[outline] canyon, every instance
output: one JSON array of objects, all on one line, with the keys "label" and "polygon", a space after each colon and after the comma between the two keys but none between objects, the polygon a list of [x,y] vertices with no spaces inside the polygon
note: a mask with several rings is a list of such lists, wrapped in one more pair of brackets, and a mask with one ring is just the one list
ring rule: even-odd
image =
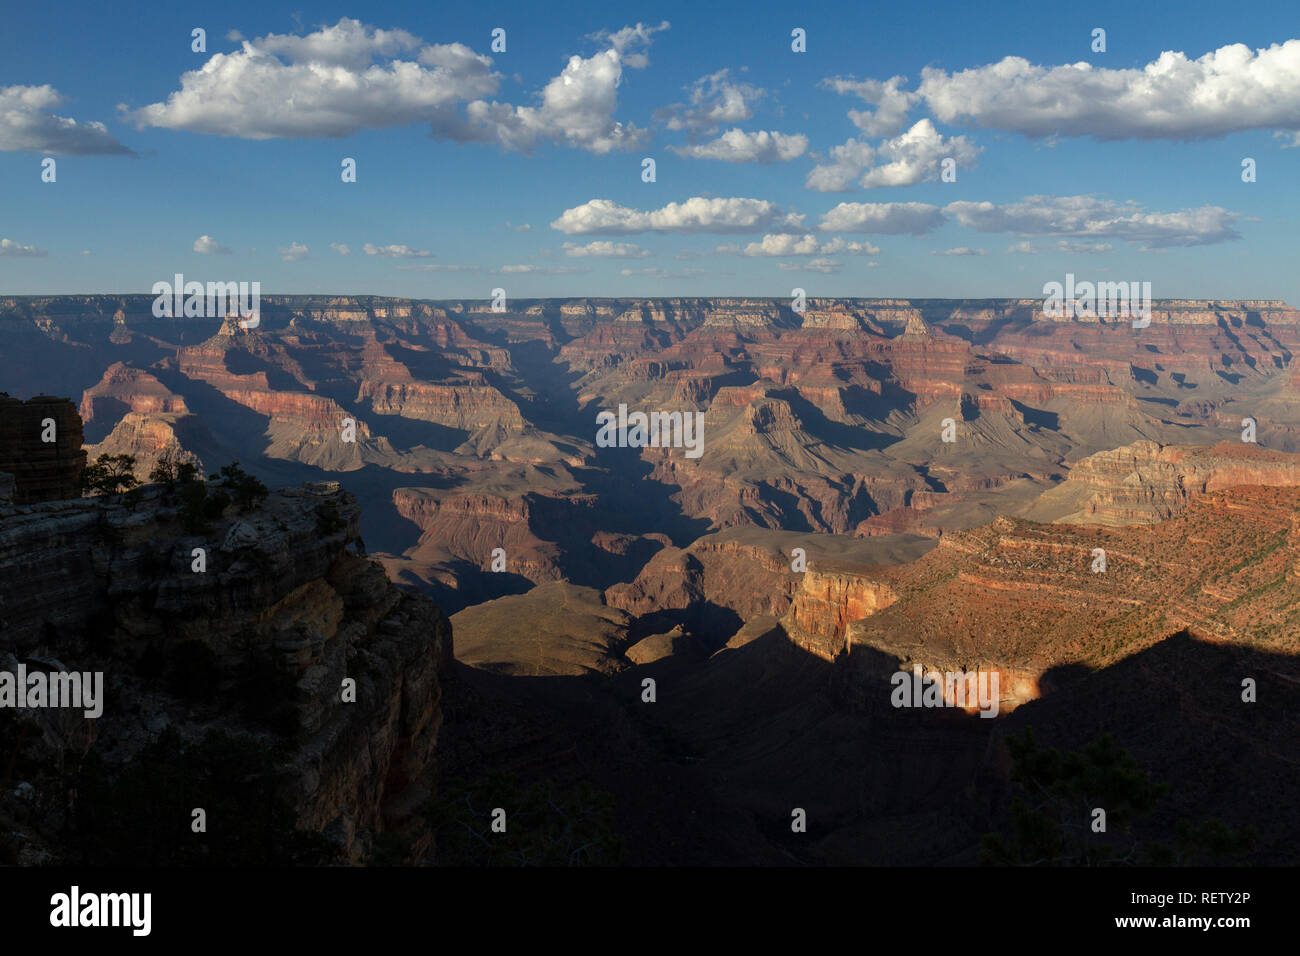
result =
[{"label": "canyon", "polygon": [[[1148,327],[1097,317],[1044,316],[1039,300],[812,299],[803,313],[772,299],[518,300],[499,313],[484,302],[264,295],[256,329],[229,319],[154,318],[147,295],[0,298],[0,370],[12,395],[66,395],[86,455],[132,454],[141,480],[165,452],[188,452],[206,473],[234,461],[274,488],[261,518],[223,517],[219,534],[233,564],[201,583],[179,573],[186,535],[176,505],[151,486],[137,507],[86,500],[11,505],[3,512],[4,650],[46,655],[51,634],[75,634],[66,663],[84,670],[103,620],[114,652],[135,663],[168,641],[203,644],[225,676],[248,669],[252,646],[274,646],[298,691],[289,806],[303,829],[333,834],[338,857],[362,862],[388,832],[407,834],[404,860],[437,858],[421,807],[430,793],[480,787],[486,768],[568,788],[586,780],[608,794],[633,863],[977,863],[981,835],[1010,825],[1008,735],[1029,726],[1053,745],[1079,748],[1107,729],[1179,792],[1150,822],[1151,839],[1167,839],[1183,816],[1269,821],[1252,860],[1290,860],[1300,822],[1283,797],[1253,794],[1247,773],[1300,786],[1292,755],[1300,665],[1300,312],[1276,301],[1156,300]],[[998,674],[1001,718],[891,707],[890,675],[911,669]],[[701,415],[703,449],[602,446],[596,414],[619,409]],[[369,705],[341,728],[324,699],[354,658],[370,663]],[[122,730],[112,753],[142,747],[150,721],[181,706],[162,700]],[[787,831],[791,806],[818,822],[802,843]],[[1216,791],[1198,759],[1233,777]],[[1259,704],[1242,704],[1240,683],[1257,682]],[[689,823],[672,814],[673,799],[695,807]],[[647,677],[660,688],[653,705],[640,698]]]}]

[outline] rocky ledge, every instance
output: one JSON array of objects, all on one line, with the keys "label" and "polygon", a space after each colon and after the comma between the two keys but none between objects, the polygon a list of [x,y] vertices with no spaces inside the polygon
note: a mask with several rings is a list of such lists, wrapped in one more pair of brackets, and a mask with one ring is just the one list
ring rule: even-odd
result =
[{"label": "rocky ledge", "polygon": [[[139,763],[158,762],[163,742],[180,755],[209,745],[213,731],[268,759],[245,768],[248,777],[221,783],[253,793],[255,779],[284,812],[285,833],[258,835],[259,846],[312,844],[311,862],[370,860],[380,844],[389,860],[421,858],[430,846],[420,813],[441,719],[441,679],[451,664],[451,626],[434,602],[391,585],[380,566],[363,556],[356,500],[333,482],[275,491],[260,501],[224,504],[219,489],[198,483],[167,491],[158,485],[111,499],[82,499],[0,509],[0,670],[103,672],[103,713],[97,720],[68,709],[0,709],[0,740],[15,757],[0,784],[0,831],[10,833],[0,855],[14,862],[62,861],[89,853],[84,832],[105,823],[79,798],[139,779]],[[142,838],[195,862],[247,861],[249,849],[234,846],[238,823],[213,811],[204,837],[191,834],[189,806],[183,819],[146,821]],[[196,793],[196,806],[220,806],[215,790]],[[246,807],[247,820],[276,818]],[[262,862],[293,862],[271,853]],[[91,849],[112,844],[104,835]]]}]

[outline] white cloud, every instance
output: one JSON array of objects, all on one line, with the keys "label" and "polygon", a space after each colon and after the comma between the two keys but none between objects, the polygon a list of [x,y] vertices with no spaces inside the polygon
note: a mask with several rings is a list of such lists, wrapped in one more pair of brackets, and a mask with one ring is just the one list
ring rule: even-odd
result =
[{"label": "white cloud", "polygon": [[939,179],[941,160],[952,157],[961,168],[973,165],[980,151],[963,136],[943,137],[927,117],[919,121],[899,136],[884,141],[875,148],[854,139],[830,150],[830,162],[816,167],[809,173],[805,183],[806,187],[819,191],[847,191],[854,178],[861,174],[858,184],[864,188],[910,186],[928,180],[933,181]]},{"label": "white cloud", "polygon": [[311,63],[344,67],[353,72],[362,72],[378,57],[392,58],[423,46],[421,39],[403,30],[385,30],[366,27],[354,19],[343,18],[336,24],[304,36],[270,34],[253,42],[257,48],[268,53],[277,55],[292,63]]},{"label": "white cloud", "polygon": [[753,105],[765,95],[765,91],[749,84],[731,81],[727,68],[696,80],[689,88],[689,104],[676,103],[659,109],[653,114],[655,121],[663,124],[670,130],[687,130],[695,132],[712,133],[722,126],[748,120],[753,116]]},{"label": "white cloud", "polygon": [[364,253],[368,256],[378,256],[388,258],[398,258],[402,259],[417,258],[428,258],[433,257],[433,253],[426,250],[418,250],[404,244],[393,244],[382,246],[376,246],[371,243],[365,243],[362,248]]},{"label": "white cloud", "polygon": [[834,232],[920,235],[932,231],[944,222],[943,212],[936,206],[920,203],[845,203],[837,205],[822,216],[819,229],[826,232]]},{"label": "white cloud", "polygon": [[[1112,251],[1113,247],[1112,243],[1100,243],[1078,242],[1070,240],[1058,240],[1055,244],[1055,249],[1061,252],[1072,254],[1098,254]],[[1041,251],[1038,246],[1031,242],[1026,241],[1009,246],[1006,252],[1014,254],[1037,254]]]},{"label": "white cloud", "polygon": [[748,198],[714,198],[692,197],[683,202],[669,204],[657,210],[645,211],[619,205],[611,200],[597,199],[566,210],[550,226],[567,234],[627,235],[650,232],[671,233],[747,233],[765,230],[790,231],[802,229],[803,216],[787,212],[771,201]]},{"label": "white cloud", "polygon": [[1067,240],[1058,240],[1057,245],[1058,250],[1064,252],[1072,254],[1098,254],[1112,251],[1113,247],[1112,243],[1098,243],[1078,242]]},{"label": "white cloud", "polygon": [[349,246],[345,244],[331,242],[329,245],[330,248],[340,255],[346,256],[352,254]]},{"label": "white cloud", "polygon": [[582,245],[567,242],[562,245],[566,255],[572,257],[613,258],[641,258],[651,255],[649,251],[634,243],[616,242],[605,240],[598,240]]},{"label": "white cloud", "polygon": [[662,279],[687,279],[696,278],[705,274],[704,270],[692,269],[685,269],[674,272],[657,267],[648,268],[625,268],[621,270],[620,274],[625,277],[635,276]]},{"label": "white cloud", "polygon": [[821,254],[840,254],[874,256],[880,254],[880,248],[869,242],[858,242],[848,241],[839,236],[823,244],[820,249]]},{"label": "white cloud", "polygon": [[817,258],[804,262],[784,262],[778,263],[778,268],[784,271],[807,271],[825,274],[831,274],[839,272],[842,268],[842,262],[827,258]]},{"label": "white cloud", "polygon": [[590,57],[571,56],[561,74],[552,79],[541,92],[541,106],[534,107],[476,100],[466,106],[464,123],[457,117],[442,128],[435,122],[434,133],[460,140],[494,142],[506,149],[529,152],[541,141],[555,141],[602,155],[615,150],[632,149],[646,142],[647,131],[614,120],[618,88],[623,78],[623,68],[640,69],[648,63],[644,53],[629,53],[630,47],[648,45],[654,33],[668,28],[667,20],[655,28],[638,24],[613,33],[596,35],[611,46]]},{"label": "white cloud", "polygon": [[74,119],[55,115],[51,110],[63,103],[63,97],[51,86],[16,86],[0,87],[0,151],[30,151],[56,155],[100,155],[105,154],[136,155],[112,136],[102,122],[79,122]]},{"label": "white cloud", "polygon": [[865,172],[859,182],[864,188],[914,185],[925,180],[938,181],[941,161],[952,157],[961,168],[973,165],[981,149],[969,143],[964,136],[944,138],[928,118],[919,121],[911,129],[897,137],[881,143],[876,150],[877,165]]},{"label": "white cloud", "polygon": [[300,244],[296,242],[292,242],[288,247],[279,247],[278,250],[281,256],[282,260],[287,262],[296,261],[306,258],[309,252],[309,248],[305,245]]},{"label": "white cloud", "polygon": [[515,264],[492,268],[474,265],[450,264],[423,264],[419,265],[400,265],[396,267],[400,271],[462,273],[483,273],[497,275],[507,275],[526,274],[548,276],[582,274],[590,272],[589,268],[571,267],[556,267],[531,264]]},{"label": "white cloud", "polygon": [[1099,68],[1085,62],[1047,67],[1034,65],[1020,57],[1006,57],[999,62],[950,74],[938,68],[925,68],[917,91],[935,117],[943,122],[1014,131],[1031,137],[1090,136],[1099,139],[1195,139],[1257,129],[1300,130],[1300,39],[1294,39],[1253,51],[1244,44],[1229,44],[1191,61],[1183,52],[1167,51],[1140,68]]},{"label": "white cloud", "polygon": [[962,246],[944,250],[933,250],[931,254],[935,256],[982,256],[987,255],[987,250]]},{"label": "white cloud", "polygon": [[854,255],[878,255],[880,249],[870,243],[849,242],[840,237],[824,242],[819,241],[815,235],[767,234],[760,241],[748,243],[742,251],[735,243],[717,247],[715,251],[719,253],[739,253],[747,257],[780,257],[826,255],[835,253]]},{"label": "white cloud", "polygon": [[899,89],[906,77],[896,76],[887,81],[861,80],[840,77],[826,78],[820,85],[841,94],[856,95],[877,108],[874,112],[851,110],[848,115],[851,121],[867,136],[887,136],[898,133],[905,126],[907,114],[918,98],[916,94]]},{"label": "white cloud", "polygon": [[743,163],[768,163],[791,160],[803,154],[808,148],[808,138],[802,134],[785,134],[774,131],[759,131],[747,132],[735,127],[711,141],[702,144],[667,147],[672,151],[689,158],[710,159]]},{"label": "white cloud", "polygon": [[965,227],[988,233],[1006,232],[1027,236],[1063,237],[1090,239],[1119,239],[1152,248],[1214,244],[1241,237],[1233,227],[1240,214],[1215,206],[1206,206],[1169,213],[1146,212],[1136,201],[1117,201],[1088,196],[1053,197],[1047,196],[1029,196],[1018,202],[1000,206],[987,202],[958,201],[950,204],[942,210]]},{"label": "white cloud", "polygon": [[382,31],[344,17],[335,25],[301,37],[273,35],[241,43],[240,51],[213,54],[201,68],[182,74],[181,87],[165,100],[125,114],[138,125],[252,139],[279,137],[345,137],[365,128],[384,128],[431,120],[435,127],[458,124],[457,104],[496,92],[499,77],[491,71],[491,60],[460,43],[421,46],[415,60],[380,60],[414,49],[420,42],[404,31]]},{"label": "white cloud", "polygon": [[815,255],[821,245],[815,235],[807,234],[802,237],[790,234],[766,234],[761,241],[748,243],[743,252],[745,256],[792,256]]},{"label": "white cloud", "polygon": [[488,270],[501,274],[529,274],[555,276],[559,275],[585,274],[591,270],[586,268],[562,266],[546,266],[534,264],[516,264],[503,266],[495,270]]},{"label": "white cloud", "polygon": [[0,242],[0,257],[11,257],[32,258],[48,256],[48,251],[29,245],[21,244],[4,237]]},{"label": "white cloud", "polygon": [[602,44],[607,44],[619,54],[630,68],[643,69],[649,64],[648,57],[643,50],[638,52],[630,52],[632,47],[648,47],[654,34],[669,29],[670,23],[665,20],[657,26],[648,26],[639,22],[634,26],[627,26],[615,31],[602,30],[590,35],[588,38]]},{"label": "white cloud", "polygon": [[213,238],[205,234],[195,240],[192,247],[194,252],[205,255],[227,255],[231,254],[231,249],[221,244]]},{"label": "white cloud", "polygon": [[845,192],[851,189],[854,182],[864,169],[872,164],[875,154],[874,148],[865,142],[851,138],[842,145],[829,149],[829,162],[815,166],[806,177],[805,188],[823,192]]}]

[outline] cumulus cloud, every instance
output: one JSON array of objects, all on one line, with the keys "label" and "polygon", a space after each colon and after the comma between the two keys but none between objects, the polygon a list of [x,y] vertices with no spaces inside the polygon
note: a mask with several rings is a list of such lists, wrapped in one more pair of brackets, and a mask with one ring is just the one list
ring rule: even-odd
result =
[{"label": "cumulus cloud", "polygon": [[404,244],[393,244],[382,246],[376,246],[371,243],[364,243],[363,252],[368,256],[378,256],[388,258],[408,259],[413,258],[428,258],[433,257],[433,253],[426,250],[418,250]]},{"label": "cumulus cloud", "polygon": [[[271,34],[254,41],[258,49],[296,63],[310,63],[343,67],[353,72],[361,72],[368,68],[376,57],[394,58],[424,45],[419,38],[404,30],[386,30],[369,28],[352,19],[344,18],[336,24],[304,36]],[[242,36],[231,36],[232,40],[243,40]]]},{"label": "cumulus cloud", "polygon": [[764,231],[797,231],[802,229],[803,216],[786,211],[772,201],[749,198],[714,198],[692,197],[682,203],[673,202],[657,210],[645,211],[619,205],[611,200],[597,199],[566,210],[550,226],[567,234],[627,235],[650,232],[669,233],[746,233]]},{"label": "cumulus cloud", "polygon": [[1225,46],[1192,60],[1182,52],[1167,51],[1140,68],[1102,69],[1085,62],[1054,66],[1037,66],[1020,57],[1006,57],[999,62],[950,74],[934,67],[923,70],[917,93],[939,121],[1019,132],[1029,137],[1090,136],[1099,139],[1195,139],[1257,129],[1300,130],[1300,38],[1254,50],[1240,43]]},{"label": "cumulus cloud", "polygon": [[309,252],[309,247],[293,241],[289,246],[277,248],[282,260],[287,262],[296,261],[306,258]]},{"label": "cumulus cloud", "polygon": [[227,255],[231,254],[231,249],[221,244],[213,238],[205,234],[195,240],[192,247],[194,252],[205,255]]},{"label": "cumulus cloud", "polygon": [[857,80],[851,77],[834,77],[823,80],[820,85],[841,94],[855,95],[877,108],[872,112],[852,110],[848,114],[851,121],[867,136],[887,136],[898,133],[905,126],[907,114],[918,98],[916,94],[900,89],[906,78],[901,76],[895,76],[887,81],[868,80]]},{"label": "cumulus cloud", "polygon": [[346,256],[352,254],[349,246],[345,244],[332,242],[328,245],[331,249],[340,255]]},{"label": "cumulus cloud", "polygon": [[749,120],[753,114],[753,106],[765,95],[765,91],[752,85],[731,80],[727,68],[716,73],[700,78],[688,88],[688,102],[672,104],[654,111],[653,119],[674,131],[684,130],[709,134],[723,126]]},{"label": "cumulus cloud", "polygon": [[133,151],[119,142],[101,122],[82,122],[50,112],[63,103],[63,97],[50,85],[0,87],[0,151],[32,151],[55,155],[136,155]]},{"label": "cumulus cloud", "polygon": [[828,152],[827,162],[817,165],[809,173],[805,181],[806,188],[822,192],[839,192],[850,191],[854,182],[863,171],[874,162],[875,149],[867,143],[851,138],[842,145],[831,148]]},{"label": "cumulus cloud", "polygon": [[500,79],[491,59],[460,43],[428,44],[404,30],[381,30],[344,17],[336,24],[302,36],[274,34],[242,42],[239,51],[215,54],[200,68],[181,75],[180,88],[161,102],[123,113],[136,124],[251,139],[279,137],[339,138],[367,128],[384,128],[428,121],[433,136],[465,142],[493,142],[506,149],[530,152],[538,143],[554,141],[601,154],[642,144],[646,132],[613,119],[624,68],[639,69],[648,63],[643,48],[667,25],[629,27],[596,36],[605,48],[589,57],[574,56],[540,92],[538,105],[521,106],[484,99],[497,93]]},{"label": "cumulus cloud", "polygon": [[462,273],[482,273],[496,275],[509,275],[524,274],[550,276],[590,273],[590,269],[577,267],[547,266],[532,264],[512,264],[495,268],[473,265],[451,264],[422,264],[396,267],[402,271]]},{"label": "cumulus cloud", "polygon": [[803,154],[808,148],[808,138],[802,134],[785,134],[774,131],[760,131],[746,132],[734,127],[714,140],[705,143],[683,146],[669,146],[670,150],[688,158],[710,159],[744,163],[768,163],[791,160]]},{"label": "cumulus cloud", "polygon": [[880,249],[870,243],[849,242],[840,237],[824,242],[811,233],[800,236],[789,234],[767,234],[760,241],[748,243],[743,249],[733,244],[717,247],[717,252],[738,252],[747,257],[784,257],[826,255],[830,254],[879,255]]},{"label": "cumulus cloud", "polygon": [[1234,226],[1240,214],[1215,206],[1206,206],[1167,213],[1148,212],[1136,201],[1118,201],[1089,196],[1054,197],[1046,196],[1029,196],[1018,202],[999,206],[989,202],[958,201],[950,204],[942,210],[963,226],[985,233],[1009,232],[1024,236],[1065,237],[1087,239],[1118,239],[1151,248],[1213,244],[1240,238]]},{"label": "cumulus cloud", "polygon": [[641,258],[651,255],[649,251],[634,243],[616,242],[605,240],[598,240],[582,245],[567,242],[562,245],[566,255],[572,257],[613,258]]},{"label": "cumulus cloud", "polygon": [[620,271],[621,276],[628,277],[635,276],[662,279],[693,279],[705,274],[704,270],[692,269],[685,269],[674,272],[657,267],[649,268],[625,268]]},{"label": "cumulus cloud", "polygon": [[865,188],[914,185],[924,180],[938,180],[941,161],[947,158],[953,158],[958,166],[967,167],[973,165],[980,149],[970,143],[962,136],[944,138],[929,119],[923,119],[906,132],[879,145],[876,150],[877,164],[865,172],[859,182]]},{"label": "cumulus cloud", "polygon": [[[1051,247],[1058,251],[1070,254],[1098,254],[1113,251],[1113,243],[1098,243],[1080,242],[1069,240],[1059,240]],[[1032,242],[1026,241],[1014,244],[1007,249],[1007,253],[1034,255],[1040,252],[1040,246]]]},{"label": "cumulus cloud", "polygon": [[4,237],[0,242],[0,257],[31,258],[48,256],[48,251],[29,245],[22,244]]},{"label": "cumulus cloud", "polygon": [[922,235],[938,228],[945,220],[943,212],[936,206],[920,203],[852,203],[845,202],[837,205],[822,216],[819,226],[820,231],[833,232]]},{"label": "cumulus cloud", "polygon": [[987,250],[962,246],[944,250],[933,250],[931,254],[935,256],[982,256],[987,255]]},{"label": "cumulus cloud", "polygon": [[[251,139],[279,137],[332,138],[348,136],[363,128],[383,128],[427,121],[449,126],[460,122],[456,105],[497,91],[498,76],[491,71],[491,60],[462,44],[424,45],[407,32],[378,30],[345,17],[336,24],[304,36],[272,35],[242,42],[239,52],[213,54],[201,68],[182,74],[180,88],[163,101],[124,114],[136,124]],[[420,47],[414,59],[390,59]]]},{"label": "cumulus cloud", "polygon": [[877,148],[850,138],[843,146],[831,148],[828,163],[814,167],[805,180],[806,187],[820,191],[847,191],[852,181],[861,174],[857,184],[865,188],[909,186],[925,181],[938,179],[942,160],[950,158],[963,168],[973,165],[980,151],[963,136],[943,137],[928,118],[919,121],[896,138],[885,140]]},{"label": "cumulus cloud", "polygon": [[596,34],[595,39],[609,44],[608,48],[589,57],[571,56],[562,72],[547,84],[540,94],[540,106],[521,106],[477,100],[466,105],[464,123],[457,117],[441,126],[434,123],[434,133],[463,141],[494,142],[506,149],[529,152],[542,140],[563,143],[600,155],[616,150],[633,149],[647,141],[647,131],[614,120],[618,88],[623,78],[624,68],[641,69],[649,62],[643,51],[632,51],[649,44],[654,34],[669,27],[667,20],[655,28],[639,24],[611,33]]},{"label": "cumulus cloud", "polygon": [[842,268],[842,262],[827,258],[817,258],[804,262],[786,262],[778,263],[778,268],[784,271],[807,271],[825,274],[831,274],[839,272]]},{"label": "cumulus cloud", "polygon": [[590,271],[589,269],[576,267],[554,266],[546,266],[534,264],[514,264],[503,266],[496,270],[489,270],[501,274],[569,275],[574,274],[582,274]]},{"label": "cumulus cloud", "polygon": [[802,236],[787,234],[767,234],[759,242],[751,242],[743,249],[743,254],[747,256],[791,256],[814,255],[818,252],[820,244],[816,236],[809,234]]},{"label": "cumulus cloud", "polygon": [[880,248],[869,242],[854,242],[845,240],[839,236],[823,244],[819,251],[824,254],[840,254],[874,256],[880,254]]}]

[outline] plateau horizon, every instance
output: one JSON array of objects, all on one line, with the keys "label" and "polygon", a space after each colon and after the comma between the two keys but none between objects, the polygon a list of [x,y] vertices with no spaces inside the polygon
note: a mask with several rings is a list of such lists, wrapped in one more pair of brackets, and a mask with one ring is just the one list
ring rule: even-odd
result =
[{"label": "plateau horizon", "polygon": [[[350,291],[294,291],[260,292],[261,282],[184,282],[183,275],[178,274],[184,283],[178,292],[176,283],[163,281],[154,284],[150,292],[126,291],[0,293],[0,304],[67,298],[83,299],[106,298],[134,299],[145,298],[163,299],[173,311],[173,316],[160,315],[155,317],[185,317],[185,307],[198,308],[195,296],[217,299],[224,288],[228,301],[237,301],[238,285],[247,286],[243,298],[250,303],[268,300],[299,298],[404,301],[439,304],[490,303],[492,296],[450,296],[430,297]],[[808,303],[859,303],[872,305],[1010,303],[1028,305],[1043,305],[1053,286],[1061,286],[1061,306],[1071,297],[1062,283],[1046,283],[1042,295],[962,296],[852,295],[807,296]],[[669,294],[604,296],[580,294],[512,297],[512,303],[570,303],[580,301],[595,303],[649,302],[697,302],[702,301],[788,303],[790,295],[760,295],[740,293],[704,294],[692,293],[676,295]],[[1294,309],[1284,298],[1171,297],[1148,297],[1152,307],[1205,308],[1228,306],[1276,309]],[[1094,286],[1094,303],[1100,300],[1095,283],[1076,284],[1075,292],[1090,284]],[[1113,284],[1137,287],[1139,282]],[[1141,295],[1132,295],[1132,301],[1140,301]]]}]

